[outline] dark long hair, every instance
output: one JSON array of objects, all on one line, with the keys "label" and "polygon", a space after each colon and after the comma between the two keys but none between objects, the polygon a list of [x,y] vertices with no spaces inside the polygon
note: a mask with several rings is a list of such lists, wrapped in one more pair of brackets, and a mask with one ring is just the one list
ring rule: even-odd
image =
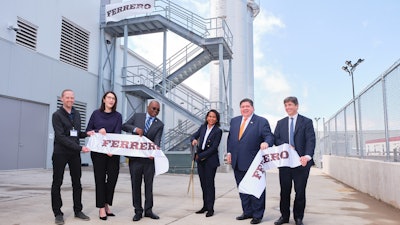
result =
[{"label": "dark long hair", "polygon": [[112,91],[109,91],[105,93],[102,98],[100,109],[100,111],[104,112],[105,110],[105,105],[104,101],[107,95],[108,94],[110,93],[114,95],[115,99],[115,103],[112,108],[112,110],[111,108],[112,112],[116,111],[117,103],[117,98],[116,94]]},{"label": "dark long hair", "polygon": [[217,120],[218,121],[214,124],[218,127],[220,127],[220,115],[218,111],[214,109],[212,109],[208,111],[205,117],[205,123],[203,124],[207,125],[208,124],[207,119],[208,116],[210,112],[211,112],[215,113]]}]

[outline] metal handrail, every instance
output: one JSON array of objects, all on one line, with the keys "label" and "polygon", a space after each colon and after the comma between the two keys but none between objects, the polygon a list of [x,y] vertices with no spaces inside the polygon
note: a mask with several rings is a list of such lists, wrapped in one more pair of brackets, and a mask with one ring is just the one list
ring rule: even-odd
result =
[{"label": "metal handrail", "polygon": [[[188,62],[203,51],[203,48],[202,48],[191,42],[185,46],[169,58],[167,59],[165,64],[167,65],[166,75],[168,76],[178,69],[186,63]],[[162,63],[154,69],[160,73],[162,73],[163,66],[163,63]]]},{"label": "metal handrail", "polygon": [[[204,118],[206,113],[212,107],[220,112],[222,117],[227,120],[220,121],[222,126],[227,126],[227,121],[229,121],[229,106],[221,102],[212,102],[198,94],[191,89],[183,85],[179,85],[163,77],[163,71],[162,73],[163,63],[155,69],[150,69],[142,65],[123,67],[122,70],[126,72],[125,83],[128,85],[143,85],[153,90],[163,93],[166,98],[174,102],[178,102],[181,106],[192,113],[199,118]],[[155,11],[146,15],[151,15],[158,14],[177,24],[199,36],[205,38],[223,37],[228,46],[232,48],[233,42],[233,35],[223,17],[218,17],[206,19],[168,0],[155,0]],[[166,72],[168,76],[180,67],[201,53],[202,48],[190,42],[189,44],[169,58],[166,63],[168,67]],[[196,131],[197,127],[189,120],[185,120],[175,128],[170,130],[165,136],[165,150],[169,149],[175,143],[179,143]],[[183,130],[186,134],[182,135]]]},{"label": "metal handrail", "polygon": [[176,146],[191,136],[198,128],[193,122],[189,120],[185,120],[174,128],[169,130],[164,135],[164,140],[165,140],[164,144],[165,151],[173,150],[171,149]]},{"label": "metal handrail", "polygon": [[172,101],[177,102],[185,109],[196,114],[210,108],[211,102],[207,99],[196,93],[191,89],[183,85],[176,86],[175,83],[165,78],[165,87],[159,83],[163,80],[162,75],[158,72],[150,69],[142,65],[138,66],[129,66],[122,69],[126,69],[126,84],[138,85],[139,84],[144,85],[151,89],[160,91],[160,93],[166,93],[165,97],[166,97]]},{"label": "metal handrail", "polygon": [[[219,102],[213,102],[197,94],[191,89],[183,85],[176,86],[172,81],[165,79],[166,83],[166,89],[167,89],[165,97],[174,102],[179,102],[182,107],[183,104],[185,109],[191,112],[198,118],[204,118],[208,111],[213,108],[219,111],[221,115],[221,119],[226,118],[220,121],[221,126],[228,126],[227,121],[231,120],[228,117],[229,114],[226,110],[227,106]],[[125,68],[127,76],[125,77],[127,85],[143,85],[151,89],[163,92],[162,85],[159,84],[162,79],[161,75],[155,71],[143,65],[139,65],[137,66],[129,66]],[[176,127],[170,130],[166,133],[164,138],[165,150],[168,151],[178,143],[186,139],[199,128],[189,119],[183,121]],[[168,88],[168,87],[174,86],[173,90]]]},{"label": "metal handrail", "polygon": [[162,15],[166,18],[190,31],[204,38],[223,37],[227,43],[230,48],[233,44],[233,36],[231,31],[223,17],[204,18],[176,4],[169,0],[155,0],[155,10],[147,15],[151,15],[158,14]]}]

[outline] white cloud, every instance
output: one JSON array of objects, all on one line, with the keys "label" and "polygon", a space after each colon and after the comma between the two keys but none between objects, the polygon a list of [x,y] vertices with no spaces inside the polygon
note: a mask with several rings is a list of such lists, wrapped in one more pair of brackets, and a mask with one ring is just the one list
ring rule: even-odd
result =
[{"label": "white cloud", "polygon": [[254,43],[255,85],[254,83],[255,97],[256,113],[267,118],[270,123],[273,132],[277,121],[286,115],[283,105],[283,99],[289,95],[292,89],[285,75],[279,66],[279,62],[275,63],[271,62],[272,61],[267,62],[265,56],[266,49],[269,44],[266,35],[274,34],[286,28],[286,26],[282,20],[271,13],[267,12],[264,7],[254,21]]},{"label": "white cloud", "polygon": [[[261,10],[260,14],[255,18],[253,26],[254,30],[254,75],[255,82],[254,86],[256,103],[255,104],[257,113],[267,118],[270,122],[272,129],[278,119],[282,118],[285,114],[282,101],[289,94],[291,89],[289,83],[277,65],[266,64],[264,52],[266,51],[265,47],[266,34],[273,34],[286,27],[281,19],[268,12]],[[136,52],[156,65],[162,64],[163,38],[163,33],[156,33],[147,35],[133,36],[129,41],[132,48]],[[185,84],[206,97],[209,97],[210,91],[210,77],[208,69],[204,68],[183,82]],[[181,5],[204,18],[208,18],[210,11],[209,4],[203,1],[181,0]],[[185,46],[188,42],[184,39],[176,35],[172,32],[167,32],[167,58]]]},{"label": "white cloud", "polygon": [[288,93],[290,90],[290,84],[282,73],[282,72],[270,66],[269,67],[265,66],[256,66],[255,69],[255,74],[256,85],[258,84],[262,86],[266,90],[271,93]]},{"label": "white cloud", "polygon": [[268,45],[269,44],[264,41],[268,39],[264,36],[267,34],[273,33],[278,30],[284,29],[286,27],[282,20],[279,18],[275,16],[270,13],[264,13],[263,9],[260,14],[255,18],[253,25],[254,33],[253,38],[254,36],[254,60],[256,65],[259,64],[263,65],[265,61],[264,56],[264,52],[268,51],[267,50]]},{"label": "white cloud", "polygon": [[266,33],[273,33],[277,31],[277,30],[284,29],[286,26],[282,20],[271,13],[265,12],[263,11],[265,10],[261,10],[260,14],[256,17],[253,24],[254,30],[254,42],[257,43],[261,40],[263,35]]}]

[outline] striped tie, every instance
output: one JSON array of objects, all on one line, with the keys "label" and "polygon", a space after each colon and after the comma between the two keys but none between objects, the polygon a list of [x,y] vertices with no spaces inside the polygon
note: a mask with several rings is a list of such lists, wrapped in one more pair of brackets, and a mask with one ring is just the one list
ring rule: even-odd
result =
[{"label": "striped tie", "polygon": [[146,120],[144,132],[146,135],[151,125],[152,120],[153,118],[152,117],[148,117],[148,119]]}]

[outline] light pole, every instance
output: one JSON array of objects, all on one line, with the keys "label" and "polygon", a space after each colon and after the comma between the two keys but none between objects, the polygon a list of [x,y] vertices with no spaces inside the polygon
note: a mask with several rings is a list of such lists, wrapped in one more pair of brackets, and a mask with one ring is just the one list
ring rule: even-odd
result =
[{"label": "light pole", "polygon": [[[316,148],[319,155],[318,159],[320,159],[318,160],[322,159],[322,154],[320,150],[320,146],[319,148],[320,144],[319,135],[318,126],[318,122],[320,118],[321,117],[315,117],[314,119],[316,122]],[[321,167],[323,166],[321,165],[320,165]]]},{"label": "light pole", "polygon": [[364,61],[364,59],[358,59],[356,63],[353,65],[350,60],[345,62],[346,65],[342,67],[343,70],[347,72],[351,76],[352,82],[353,99],[354,117],[355,129],[356,147],[357,155],[359,152],[358,134],[357,121],[356,108],[355,97],[354,82],[354,78],[353,73],[356,68],[360,63]]},{"label": "light pole", "polygon": [[316,122],[316,130],[317,136],[316,134],[317,137],[317,141],[318,139],[318,135],[319,137],[318,132],[318,122],[320,119],[320,117],[315,117],[314,119]]}]

